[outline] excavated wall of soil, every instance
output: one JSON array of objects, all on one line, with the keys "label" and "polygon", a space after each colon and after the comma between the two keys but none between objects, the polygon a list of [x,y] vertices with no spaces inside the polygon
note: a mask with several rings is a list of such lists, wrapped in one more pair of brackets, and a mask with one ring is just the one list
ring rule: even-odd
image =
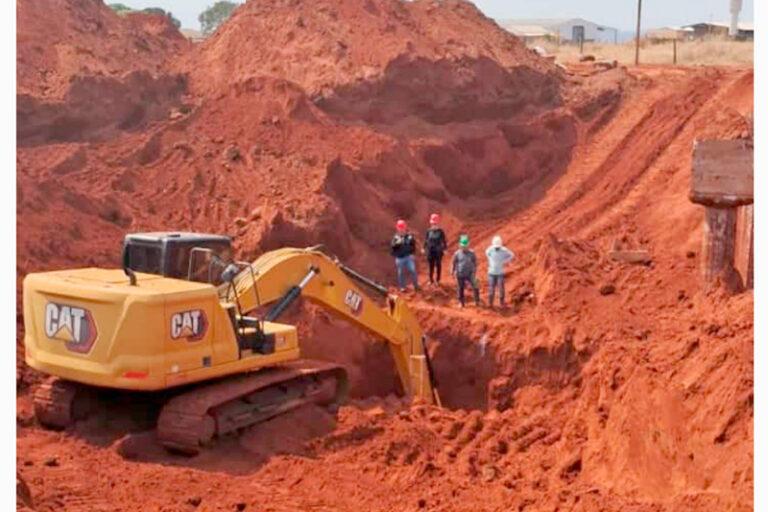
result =
[{"label": "excavated wall of soil", "polygon": [[[403,216],[421,230],[430,211],[441,210],[448,225],[458,224],[484,205],[478,199],[503,197],[505,207],[523,208],[546,190],[566,169],[576,142],[579,121],[564,104],[562,71],[540,58],[465,2],[407,4],[389,0],[374,2],[321,2],[314,9],[290,2],[250,3],[239,9],[231,21],[195,51],[182,51],[173,73],[153,78],[136,72],[118,78],[76,79],[62,100],[21,96],[19,144],[35,148],[22,155],[21,164],[54,160],[61,151],[42,144],[54,142],[104,142],[71,150],[77,157],[47,171],[44,166],[35,180],[52,181],[72,195],[82,194],[116,204],[115,223],[130,230],[187,229],[233,234],[244,257],[285,244],[302,245],[325,244],[330,251],[380,280],[391,280],[386,247],[393,219]],[[319,48],[340,44],[348,49],[330,69],[322,53],[306,52],[309,44]],[[48,237],[37,237],[28,243],[44,246]],[[175,113],[169,122],[158,123],[170,109]],[[223,66],[228,68],[226,82],[218,82]],[[414,40],[402,47],[405,32]],[[19,195],[27,195],[22,176]],[[83,240],[101,236],[86,231]],[[279,68],[295,60],[303,65]],[[116,263],[116,255],[103,263]]]},{"label": "excavated wall of soil", "polygon": [[[227,439],[198,458],[181,460],[164,452],[147,426],[153,411],[118,400],[110,413],[62,433],[44,432],[33,421],[29,394],[41,377],[22,365],[23,348],[18,344],[18,495],[39,509],[132,507],[139,494],[147,507],[297,510],[326,505],[339,510],[382,509],[477,510],[479,502],[494,510],[668,511],[749,510],[752,503],[752,297],[702,289],[696,279],[701,212],[687,200],[691,142],[697,138],[748,137],[753,81],[749,69],[607,68],[583,64],[563,69],[540,57],[465,1],[331,0],[270,0],[246,2],[208,41],[192,47],[162,18],[140,15],[119,18],[100,2],[24,0],[18,6],[17,277],[36,270],[90,265],[118,266],[120,241],[127,231],[190,230],[231,234],[241,260],[283,245],[325,245],[327,251],[385,284],[395,284],[388,246],[395,218],[403,217],[421,234],[430,212],[439,211],[450,240],[467,231],[478,253],[499,232],[518,254],[507,278],[507,310],[459,309],[445,268],[443,286],[407,296],[426,332],[445,409],[412,405],[399,398],[400,389],[387,347],[310,305],[295,308],[286,320],[298,325],[306,356],[338,361],[349,370],[354,401],[334,415],[310,407],[248,430],[240,439]],[[649,250],[649,264],[636,266],[606,256],[612,247]],[[94,474],[87,484],[71,475]]]},{"label": "excavated wall of soil", "polygon": [[49,102],[27,95],[17,96],[17,143],[22,146],[67,142],[81,142],[107,139],[122,131],[134,131],[145,128],[150,122],[167,119],[171,109],[181,106],[181,96],[187,87],[183,76],[166,76],[154,78],[145,71],[131,73],[118,79],[112,78],[77,77],[71,81],[69,90],[63,99]]},{"label": "excavated wall of soil", "polygon": [[180,105],[182,95],[186,90],[186,78],[165,68],[171,60],[180,56],[190,48],[190,44],[166,17],[139,13],[120,17],[100,0],[35,0],[20,2],[17,9],[17,144],[24,145],[69,142],[110,138],[123,130],[138,130],[153,121],[166,119],[171,109]]}]

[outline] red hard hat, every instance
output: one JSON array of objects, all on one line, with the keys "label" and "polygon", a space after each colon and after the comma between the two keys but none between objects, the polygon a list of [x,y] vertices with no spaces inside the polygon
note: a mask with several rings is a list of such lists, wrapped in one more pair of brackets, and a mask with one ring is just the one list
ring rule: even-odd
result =
[{"label": "red hard hat", "polygon": [[399,219],[396,224],[396,228],[399,230],[405,230],[407,227],[406,221],[402,219]]},{"label": "red hard hat", "polygon": [[430,224],[437,224],[440,222],[440,218],[439,214],[435,213],[432,213],[430,216],[429,220]]}]

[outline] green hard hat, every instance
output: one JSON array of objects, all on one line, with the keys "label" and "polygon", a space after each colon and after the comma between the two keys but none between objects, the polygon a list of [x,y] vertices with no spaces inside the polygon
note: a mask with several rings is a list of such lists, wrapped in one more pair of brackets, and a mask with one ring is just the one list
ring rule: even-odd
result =
[{"label": "green hard hat", "polygon": [[461,234],[459,238],[459,245],[465,247],[469,245],[469,239],[468,235],[464,234]]}]

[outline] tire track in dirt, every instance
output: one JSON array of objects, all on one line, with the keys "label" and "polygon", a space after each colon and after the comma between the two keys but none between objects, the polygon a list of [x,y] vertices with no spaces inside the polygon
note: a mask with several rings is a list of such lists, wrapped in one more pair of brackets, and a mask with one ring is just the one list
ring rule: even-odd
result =
[{"label": "tire track in dirt", "polygon": [[614,118],[584,144],[580,146],[563,178],[555,185],[540,203],[508,220],[497,220],[489,223],[477,222],[467,227],[477,239],[489,238],[493,232],[501,230],[508,238],[527,246],[546,232],[556,232],[561,236],[584,229],[627,195],[642,176],[650,170],[657,159],[681,132],[694,114],[723,87],[720,73],[716,71],[691,71],[682,80],[677,76],[652,78],[653,83],[635,86]]},{"label": "tire track in dirt", "polygon": [[[601,165],[584,182],[579,188],[555,208],[555,212],[569,211],[567,218],[543,227],[550,231],[566,232],[583,229],[627,195],[642,176],[649,171],[659,156],[680,133],[691,118],[706,101],[713,96],[718,89],[717,77],[713,79],[709,77],[695,76],[687,86],[653,104],[644,118],[634,127]],[[576,204],[584,204],[581,210]],[[598,201],[594,200],[595,196],[600,197]]]}]

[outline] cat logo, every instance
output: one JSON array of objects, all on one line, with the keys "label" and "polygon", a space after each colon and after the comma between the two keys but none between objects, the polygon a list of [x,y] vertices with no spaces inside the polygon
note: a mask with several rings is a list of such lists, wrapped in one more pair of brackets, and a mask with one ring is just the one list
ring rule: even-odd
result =
[{"label": "cat logo", "polygon": [[171,316],[171,339],[176,339],[185,338],[189,341],[197,341],[203,338],[207,330],[208,324],[204,310],[196,309],[176,313]]},{"label": "cat logo", "polygon": [[74,352],[83,353],[89,352],[97,337],[97,328],[91,312],[86,309],[70,305],[48,302],[45,309],[44,329],[48,338],[64,341],[67,349]]},{"label": "cat logo", "polygon": [[363,304],[363,300],[361,295],[356,292],[352,290],[348,290],[345,295],[344,302],[350,309],[354,315],[359,315],[362,309]]}]

